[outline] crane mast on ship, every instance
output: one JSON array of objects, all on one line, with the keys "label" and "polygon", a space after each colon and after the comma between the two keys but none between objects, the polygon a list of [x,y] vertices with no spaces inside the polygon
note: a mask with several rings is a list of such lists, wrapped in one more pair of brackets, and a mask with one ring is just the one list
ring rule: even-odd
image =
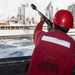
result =
[{"label": "crane mast on ship", "polygon": [[[53,10],[53,6],[51,0],[50,2],[47,6],[46,9],[46,16],[51,22],[52,20]],[[49,31],[50,30],[48,25],[47,30]]]},{"label": "crane mast on ship", "polygon": [[21,23],[25,24],[25,9],[28,5],[29,4],[23,5],[25,4],[21,4],[21,7],[18,7],[18,15],[17,16],[20,22],[23,22]]}]

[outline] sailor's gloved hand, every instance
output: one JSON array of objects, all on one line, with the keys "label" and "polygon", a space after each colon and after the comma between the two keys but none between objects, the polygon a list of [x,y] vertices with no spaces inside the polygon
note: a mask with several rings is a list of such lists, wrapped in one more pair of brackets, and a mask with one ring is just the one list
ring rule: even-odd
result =
[{"label": "sailor's gloved hand", "polygon": [[44,18],[42,17],[40,17],[40,20],[44,22],[45,22]]}]

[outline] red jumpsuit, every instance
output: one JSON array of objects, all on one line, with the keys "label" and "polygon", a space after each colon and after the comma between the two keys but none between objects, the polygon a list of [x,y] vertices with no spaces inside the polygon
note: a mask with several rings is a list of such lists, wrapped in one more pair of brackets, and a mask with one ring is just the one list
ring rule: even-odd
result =
[{"label": "red jumpsuit", "polygon": [[41,20],[37,25],[34,31],[33,40],[34,38],[35,48],[32,55],[31,61],[28,72],[27,71],[27,75],[71,75],[72,71],[74,67],[74,59],[73,55],[74,51],[74,40],[66,34],[62,32],[58,32],[52,31],[46,32],[42,31],[42,29],[44,22]]}]

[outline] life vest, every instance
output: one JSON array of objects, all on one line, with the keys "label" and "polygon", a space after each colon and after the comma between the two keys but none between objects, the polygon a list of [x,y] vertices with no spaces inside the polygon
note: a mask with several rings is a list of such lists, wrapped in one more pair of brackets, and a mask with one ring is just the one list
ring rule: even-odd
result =
[{"label": "life vest", "polygon": [[32,57],[29,69],[27,75],[71,75],[72,72],[74,67],[74,40],[66,34],[58,32],[47,32],[49,33],[45,33],[42,37],[41,39],[40,37],[39,43],[35,48],[33,53],[32,56]]}]

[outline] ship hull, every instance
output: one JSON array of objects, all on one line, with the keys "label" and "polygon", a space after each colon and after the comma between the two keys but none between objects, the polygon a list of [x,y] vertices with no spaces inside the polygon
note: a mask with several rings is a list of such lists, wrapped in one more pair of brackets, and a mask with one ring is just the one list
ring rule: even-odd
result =
[{"label": "ship hull", "polygon": [[16,38],[14,39],[19,38],[32,38],[34,31],[35,30],[0,30],[0,39],[3,38],[14,38],[12,39]]}]

